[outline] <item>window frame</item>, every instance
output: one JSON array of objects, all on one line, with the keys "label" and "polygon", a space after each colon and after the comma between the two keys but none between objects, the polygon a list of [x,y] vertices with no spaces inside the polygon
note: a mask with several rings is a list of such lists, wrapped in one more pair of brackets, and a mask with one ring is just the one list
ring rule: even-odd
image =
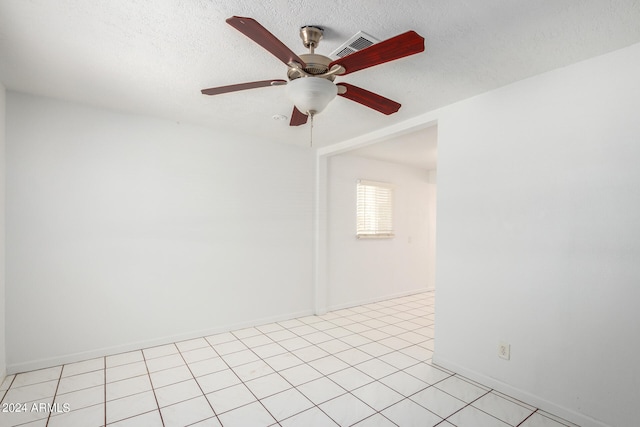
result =
[{"label": "window frame", "polygon": [[[356,237],[359,239],[390,239],[395,237],[393,222],[395,194],[395,185],[390,183],[363,179],[358,179],[356,185]],[[365,194],[367,186],[370,188],[369,195]]]}]

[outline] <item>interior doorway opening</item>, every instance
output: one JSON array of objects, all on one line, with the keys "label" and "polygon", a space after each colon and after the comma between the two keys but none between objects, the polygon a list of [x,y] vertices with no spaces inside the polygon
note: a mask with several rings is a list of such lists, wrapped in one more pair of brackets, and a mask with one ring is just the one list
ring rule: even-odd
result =
[{"label": "interior doorway opening", "polygon": [[[435,257],[437,186],[437,123],[389,136],[374,143],[323,156],[321,178],[324,173],[324,191],[320,199],[324,204],[324,249],[323,289],[318,289],[325,303],[323,311],[332,310],[435,289]],[[357,239],[356,234],[356,187],[359,179],[391,183],[394,187],[394,237],[390,239]]]}]

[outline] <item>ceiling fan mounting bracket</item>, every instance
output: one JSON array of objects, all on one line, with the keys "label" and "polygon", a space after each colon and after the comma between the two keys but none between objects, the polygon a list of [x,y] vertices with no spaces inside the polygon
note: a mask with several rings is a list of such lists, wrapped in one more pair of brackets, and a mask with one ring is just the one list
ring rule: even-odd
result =
[{"label": "ceiling fan mounting bracket", "polygon": [[320,41],[323,35],[324,29],[320,27],[314,26],[308,25],[310,26],[304,26],[300,28],[300,36],[306,49],[310,49],[312,54],[315,48],[317,48]]}]

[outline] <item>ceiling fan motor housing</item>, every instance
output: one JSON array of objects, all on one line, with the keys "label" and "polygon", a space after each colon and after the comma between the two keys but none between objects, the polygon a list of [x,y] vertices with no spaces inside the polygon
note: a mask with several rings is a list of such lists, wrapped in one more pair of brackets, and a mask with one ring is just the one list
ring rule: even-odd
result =
[{"label": "ceiling fan motor housing", "polygon": [[[320,27],[308,25],[300,28],[300,36],[304,46],[310,50],[310,53],[298,55],[307,65],[301,69],[309,75],[315,76],[319,76],[327,72],[330,64],[332,60],[328,57],[314,53],[323,35],[324,29]],[[295,67],[291,67],[288,72],[288,76],[289,80],[294,80],[301,77],[305,77],[304,73]],[[321,76],[330,81],[336,80],[334,75]]]},{"label": "ceiling fan motor housing", "polygon": [[[328,57],[317,54],[302,54],[298,56],[305,62],[306,66],[302,68],[304,72],[316,76],[322,75],[328,71],[328,67],[332,60]],[[287,73],[290,81],[305,76],[296,68],[290,68]],[[321,76],[331,81],[335,81],[335,75]]]}]

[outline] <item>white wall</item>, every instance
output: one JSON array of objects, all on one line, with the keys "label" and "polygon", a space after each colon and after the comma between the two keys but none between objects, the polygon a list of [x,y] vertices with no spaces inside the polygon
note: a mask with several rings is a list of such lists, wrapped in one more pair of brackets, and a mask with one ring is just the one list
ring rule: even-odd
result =
[{"label": "white wall", "polygon": [[[429,231],[430,221],[434,220],[429,214],[432,200],[435,196],[434,184],[429,182],[429,172],[418,168],[350,155],[337,155],[328,158],[327,179],[327,303],[330,309],[349,306],[395,296],[408,294],[431,288],[428,260],[430,238]],[[396,237],[392,239],[356,239],[356,185],[358,178],[395,184],[394,225]]]},{"label": "white wall", "polygon": [[123,114],[11,92],[7,95],[7,369],[18,371],[97,355],[171,341],[235,327],[312,313],[314,153],[310,150],[266,141],[252,141],[189,125]]},{"label": "white wall", "polygon": [[[438,165],[437,321],[434,361],[536,404],[583,425],[636,426],[640,398],[638,355],[640,351],[640,166],[640,43],[628,48],[529,79],[447,107],[440,114]],[[511,361],[499,360],[496,347],[501,339],[511,344]]]},{"label": "white wall", "polygon": [[5,88],[0,82],[0,383],[1,385],[6,373],[6,349],[5,326],[5,244],[5,144],[5,131],[6,93]]},{"label": "white wall", "polygon": [[436,218],[437,212],[437,170],[430,170],[428,174],[427,211],[427,231],[428,239],[426,255],[427,281],[427,288],[431,289],[435,289],[436,285],[436,243],[437,239],[436,235],[437,227],[437,222]]}]

